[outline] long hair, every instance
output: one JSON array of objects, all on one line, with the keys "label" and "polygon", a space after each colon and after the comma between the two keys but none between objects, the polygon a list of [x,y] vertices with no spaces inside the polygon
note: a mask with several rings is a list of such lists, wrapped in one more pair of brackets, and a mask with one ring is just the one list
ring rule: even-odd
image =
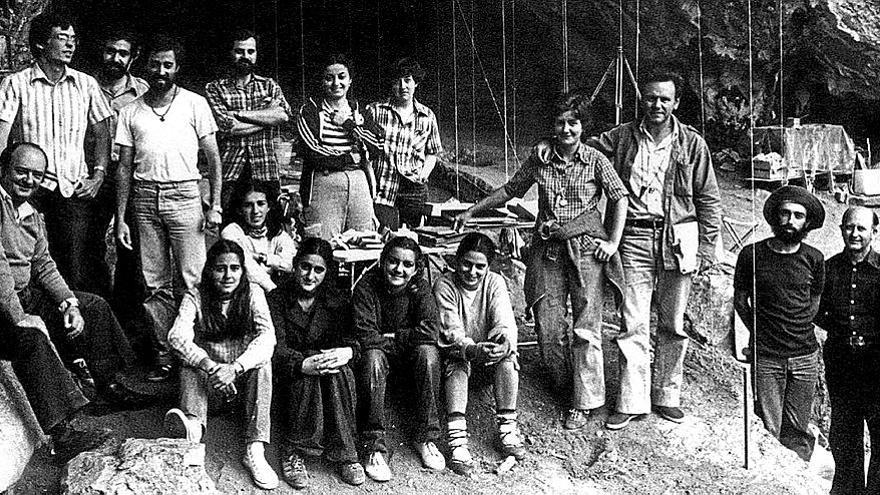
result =
[{"label": "long hair", "polygon": [[380,256],[380,264],[378,268],[382,270],[386,260],[392,250],[398,248],[412,251],[415,255],[415,271],[408,285],[407,289],[413,291],[417,291],[418,283],[423,276],[424,264],[424,256],[417,242],[409,237],[400,236],[393,238],[385,244]]},{"label": "long hair", "polygon": [[[318,292],[322,292],[334,286],[338,272],[338,266],[333,257],[333,250],[331,244],[324,239],[316,237],[309,237],[302,241],[293,260],[294,271],[300,261],[307,255],[316,255],[322,258],[327,268],[324,279],[318,288]],[[294,286],[298,289],[298,285],[294,282]]]},{"label": "long hair", "polygon": [[282,229],[281,213],[278,204],[277,198],[271,197],[268,188],[258,183],[251,183],[240,187],[236,187],[231,198],[231,204],[233,208],[233,217],[235,222],[239,224],[246,233],[247,231],[247,224],[241,212],[241,209],[248,194],[252,192],[262,193],[266,198],[268,206],[265,223],[267,230],[267,238],[271,239],[279,234]]},{"label": "long hair", "polygon": [[[220,239],[208,250],[207,260],[203,269],[199,288],[202,310],[201,332],[204,339],[211,341],[219,341],[234,338],[238,338],[254,333],[254,323],[250,304],[251,300],[251,294],[243,249],[238,244],[232,241]],[[232,254],[236,255],[241,265],[242,272],[239,284],[234,290],[231,295],[225,317],[221,311],[223,300],[215,286],[211,272],[218,258],[225,254]]]}]

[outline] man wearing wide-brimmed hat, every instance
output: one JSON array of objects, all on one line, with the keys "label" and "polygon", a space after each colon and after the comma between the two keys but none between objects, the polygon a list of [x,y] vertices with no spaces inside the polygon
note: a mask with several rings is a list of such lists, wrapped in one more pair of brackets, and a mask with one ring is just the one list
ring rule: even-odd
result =
[{"label": "man wearing wide-brimmed hat", "polygon": [[754,390],[756,412],[762,419],[766,428],[786,447],[792,450],[805,460],[809,460],[813,447],[813,437],[808,428],[813,397],[818,378],[818,345],[812,321],[818,309],[825,278],[823,254],[803,241],[809,231],[820,228],[824,222],[825,212],[821,202],[804,188],[796,186],[783,186],[772,193],[765,203],[763,213],[773,232],[774,236],[745,247],[739,255],[734,276],[734,307],[751,333],[750,345],[746,355],[754,356],[755,370]]}]

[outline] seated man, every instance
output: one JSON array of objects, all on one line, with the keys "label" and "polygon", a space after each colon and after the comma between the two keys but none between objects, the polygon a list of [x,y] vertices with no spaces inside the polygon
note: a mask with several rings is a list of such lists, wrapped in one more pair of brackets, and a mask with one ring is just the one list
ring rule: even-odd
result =
[{"label": "seated man", "polygon": [[454,265],[455,271],[442,276],[433,287],[443,326],[440,340],[442,345],[448,349],[444,375],[445,381],[448,426],[447,431],[451,457],[450,467],[458,474],[468,475],[475,466],[468,448],[468,438],[466,418],[469,379],[473,370],[484,383],[490,373],[493,380],[499,441],[503,453],[523,460],[526,452],[518,429],[516,408],[519,383],[517,349],[518,331],[505,280],[502,275],[488,271],[496,252],[495,244],[486,235],[474,232],[466,235],[462,240],[457,251]]},{"label": "seated man", "polygon": [[105,299],[90,293],[72,292],[61,276],[49,254],[43,217],[27,201],[43,180],[47,165],[46,155],[37,145],[30,143],[17,143],[0,152],[0,236],[3,248],[0,254],[0,325],[11,327],[24,327],[41,331],[49,337],[63,360],[83,382],[94,382],[98,392],[111,400],[122,399],[122,390],[113,380],[114,375],[135,358],[118,322]]},{"label": "seated man", "polygon": [[366,474],[375,481],[389,481],[392,475],[385,459],[389,452],[385,438],[385,393],[390,365],[397,365],[400,377],[410,376],[415,382],[416,422],[417,437],[415,446],[425,467],[439,471],[445,469],[445,459],[434,444],[440,433],[437,403],[440,381],[439,351],[437,346],[440,326],[438,310],[427,281],[421,275],[423,262],[421,250],[414,240],[404,237],[396,237],[386,244],[381,254],[379,265],[365,274],[353,291],[352,302],[357,343],[362,353],[359,402],[362,432],[367,448]]}]

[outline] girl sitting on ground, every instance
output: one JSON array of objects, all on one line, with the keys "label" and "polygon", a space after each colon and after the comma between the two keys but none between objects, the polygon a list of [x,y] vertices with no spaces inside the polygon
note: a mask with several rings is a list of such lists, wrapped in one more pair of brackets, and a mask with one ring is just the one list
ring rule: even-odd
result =
[{"label": "girl sitting on ground", "polygon": [[293,261],[293,273],[291,279],[270,295],[268,301],[277,336],[278,345],[273,359],[274,369],[281,387],[279,397],[285,417],[281,427],[285,438],[282,461],[284,479],[296,489],[307,488],[309,479],[303,457],[323,455],[339,465],[339,476],[347,483],[360,486],[366,477],[357,456],[355,415],[356,387],[354,374],[350,366],[357,345],[352,330],[351,309],[347,296],[332,290],[337,274],[330,243],[320,238],[306,238]]},{"label": "girl sitting on ground", "polygon": [[165,417],[166,428],[176,436],[184,436],[191,441],[200,442],[205,430],[209,401],[215,399],[230,401],[239,396],[243,401],[247,420],[246,437],[246,453],[242,462],[249,471],[255,484],[262,489],[275,489],[279,483],[277,475],[265,459],[264,450],[270,439],[270,412],[272,393],[272,373],[270,362],[275,344],[275,334],[263,290],[248,282],[244,251],[237,243],[221,239],[209,249],[199,286],[183,297],[176,320],[168,335],[169,344],[183,362],[180,372],[180,407],[169,410]]},{"label": "girl sitting on ground", "polygon": [[516,408],[518,391],[517,328],[506,282],[502,276],[488,270],[496,253],[495,245],[489,237],[480,233],[469,233],[461,240],[454,263],[454,272],[442,275],[434,285],[434,294],[439,308],[442,326],[440,341],[446,351],[445,378],[449,446],[451,450],[450,468],[457,474],[468,475],[473,468],[474,462],[469,451],[466,415],[469,379],[473,370],[481,380],[490,377],[494,386],[496,417],[501,450],[507,455],[512,455],[521,460],[525,455],[525,448],[518,430]]},{"label": "girl sitting on ground", "polygon": [[292,270],[291,261],[296,251],[296,242],[283,228],[275,203],[275,198],[270,197],[266,189],[259,185],[253,185],[238,192],[232,199],[236,219],[221,231],[221,238],[237,242],[245,252],[245,262],[250,282],[258,284],[266,293],[273,291],[282,278]]}]

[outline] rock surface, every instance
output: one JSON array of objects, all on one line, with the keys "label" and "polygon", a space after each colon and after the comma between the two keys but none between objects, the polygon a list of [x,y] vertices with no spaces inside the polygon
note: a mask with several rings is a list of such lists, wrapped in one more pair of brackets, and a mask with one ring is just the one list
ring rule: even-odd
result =
[{"label": "rock surface", "polygon": [[205,445],[192,443],[182,439],[127,439],[111,453],[93,452],[84,452],[69,462],[62,483],[63,495],[219,495],[214,483],[204,468]]}]

